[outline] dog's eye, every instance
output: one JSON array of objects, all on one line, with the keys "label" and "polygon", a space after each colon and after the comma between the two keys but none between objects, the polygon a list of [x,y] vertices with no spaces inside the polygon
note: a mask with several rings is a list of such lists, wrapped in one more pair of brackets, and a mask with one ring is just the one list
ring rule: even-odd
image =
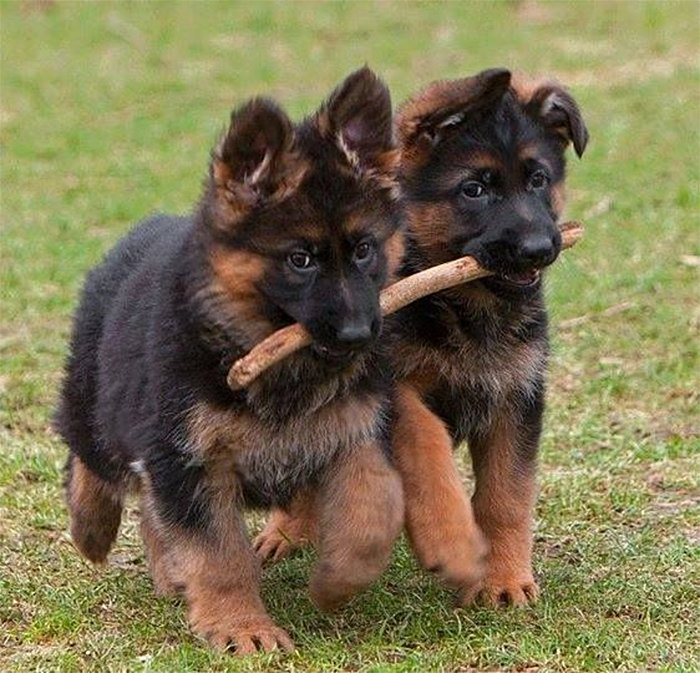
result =
[{"label": "dog's eye", "polygon": [[366,260],[370,256],[373,251],[373,244],[369,241],[362,241],[355,247],[354,254],[355,260],[360,261]]},{"label": "dog's eye", "polygon": [[529,189],[540,189],[546,186],[549,182],[549,177],[545,171],[541,170],[537,170],[530,176],[529,183]]},{"label": "dog's eye", "polygon": [[465,182],[462,186],[462,191],[463,195],[470,199],[476,199],[480,198],[486,194],[486,190],[483,184],[477,181],[472,180]]},{"label": "dog's eye", "polygon": [[305,251],[294,251],[288,255],[288,262],[295,270],[308,270],[314,266],[314,260],[311,254]]}]

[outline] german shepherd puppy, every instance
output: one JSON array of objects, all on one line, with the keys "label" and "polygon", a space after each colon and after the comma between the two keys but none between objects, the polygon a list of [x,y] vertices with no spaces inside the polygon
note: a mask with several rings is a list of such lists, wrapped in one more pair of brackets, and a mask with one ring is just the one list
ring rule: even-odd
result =
[{"label": "german shepherd puppy", "polygon": [[[562,244],[556,223],[562,211],[566,148],[570,142],[581,157],[589,137],[577,103],[560,85],[549,81],[528,81],[498,68],[463,79],[433,83],[401,106],[396,121],[401,152],[401,182],[406,202],[409,236],[403,274],[410,274],[469,253],[497,275],[432,295],[412,304],[398,314],[398,325],[390,336],[393,367],[399,380],[393,432],[393,453],[403,481],[408,536],[420,562],[459,590],[462,603],[519,604],[535,599],[538,591],[531,565],[533,507],[535,500],[535,465],[542,422],[547,354],[547,318],[542,289],[542,271],[557,258]],[[274,514],[258,546],[265,556],[285,553],[313,523],[301,520],[308,510],[299,505],[297,519]],[[476,489],[470,505],[453,458],[453,447],[468,442],[476,479]],[[291,533],[291,540],[281,540],[277,529]]]},{"label": "german shepherd puppy", "polygon": [[[322,608],[334,607],[380,575],[403,524],[402,488],[389,459],[390,384],[377,338],[382,326],[377,294],[396,272],[404,249],[395,172],[397,163],[389,89],[366,67],[346,78],[314,116],[295,126],[273,100],[255,99],[233,112],[229,128],[213,153],[201,200],[190,217],[156,216],[136,226],[88,276],[76,319],[56,423],[71,450],[66,472],[72,539],[87,559],[103,563],[117,534],[125,496],[132,487],[140,492],[143,538],[156,591],[166,594],[181,590],[187,601],[191,627],[214,645],[241,653],[292,647],[291,639],[267,615],[258,591],[258,562],[247,538],[242,512],[243,506],[285,506],[296,493],[312,488],[317,493],[320,556],[311,583],[312,596]],[[315,345],[276,365],[245,391],[233,392],[225,385],[229,365],[271,332],[299,321],[313,334]]]},{"label": "german shepherd puppy", "polygon": [[[402,312],[393,350],[395,370],[402,381],[393,446],[405,489],[407,529],[418,560],[461,591],[461,601],[520,605],[536,598],[538,590],[531,568],[532,520],[535,497],[535,465],[542,424],[548,344],[546,311],[542,287],[542,271],[556,259],[562,246],[557,224],[564,203],[565,151],[570,142],[581,157],[589,136],[576,101],[559,84],[549,81],[529,81],[500,68],[459,80],[433,83],[403,105],[398,113],[397,127],[401,151],[401,182],[406,194],[410,241],[404,273],[411,273],[469,253],[497,275],[431,296],[413,304]],[[451,449],[465,440],[469,445],[476,482],[472,509],[462,489]],[[487,550],[485,568],[479,561]]]}]

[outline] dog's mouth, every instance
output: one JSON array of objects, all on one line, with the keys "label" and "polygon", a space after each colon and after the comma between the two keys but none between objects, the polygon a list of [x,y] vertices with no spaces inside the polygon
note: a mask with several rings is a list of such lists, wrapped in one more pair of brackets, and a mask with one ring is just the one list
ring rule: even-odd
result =
[{"label": "dog's mouth", "polygon": [[313,343],[312,348],[314,354],[323,360],[328,364],[342,367],[348,365],[354,360],[361,356],[365,349],[336,345],[332,345],[317,343]]},{"label": "dog's mouth", "polygon": [[541,274],[539,269],[532,269],[527,271],[518,273],[499,274],[497,278],[501,281],[520,288],[529,288],[534,286],[539,283]]},{"label": "dog's mouth", "polygon": [[500,289],[508,290],[512,292],[526,292],[534,290],[539,287],[541,280],[541,269],[529,269],[529,270],[518,272],[501,272],[484,279],[487,285],[490,285]]}]

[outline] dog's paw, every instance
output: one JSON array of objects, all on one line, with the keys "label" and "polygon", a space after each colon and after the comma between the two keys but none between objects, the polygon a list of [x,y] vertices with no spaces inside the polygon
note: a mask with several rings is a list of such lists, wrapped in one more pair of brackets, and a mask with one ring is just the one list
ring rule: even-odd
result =
[{"label": "dog's paw", "polygon": [[253,539],[253,547],[258,557],[264,561],[276,562],[288,556],[294,551],[311,543],[309,539],[299,532],[293,527],[283,530],[276,524],[271,521],[266,524],[264,529]]},{"label": "dog's paw", "polygon": [[469,536],[456,536],[447,544],[436,544],[433,548],[424,549],[421,555],[421,561],[426,568],[448,586],[464,593],[470,593],[481,587],[486,571],[486,562],[488,547],[479,530],[475,528]]},{"label": "dog's paw", "polygon": [[335,579],[327,577],[323,577],[317,573],[312,578],[309,585],[309,594],[312,601],[321,611],[328,613],[334,612],[343,607],[362,587],[356,585],[351,581],[345,581],[342,579]]},{"label": "dog's paw", "polygon": [[521,579],[506,577],[487,577],[481,584],[463,592],[460,597],[460,604],[465,605],[477,604],[487,607],[494,608],[510,606],[515,607],[522,607],[536,602],[539,594],[538,586],[531,576]]},{"label": "dog's paw", "polygon": [[191,626],[194,632],[208,641],[212,646],[221,651],[229,651],[239,656],[278,650],[289,652],[294,650],[293,642],[286,632],[265,616],[253,616],[249,618],[225,618],[215,622],[205,616],[199,617],[194,613],[190,617]]}]

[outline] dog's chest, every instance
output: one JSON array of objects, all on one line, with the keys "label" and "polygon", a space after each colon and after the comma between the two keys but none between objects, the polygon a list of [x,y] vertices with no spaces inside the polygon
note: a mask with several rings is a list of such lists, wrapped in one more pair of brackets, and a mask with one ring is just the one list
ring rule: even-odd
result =
[{"label": "dog's chest", "polygon": [[476,434],[486,433],[498,413],[507,413],[525,397],[531,395],[537,386],[541,385],[546,365],[546,339],[523,341],[505,334],[499,339],[471,339],[455,333],[451,342],[434,345],[427,343],[414,343],[403,359],[404,374],[410,379],[418,380],[429,405],[446,422],[455,442],[461,442]]},{"label": "dog's chest", "polygon": [[240,484],[245,499],[249,504],[258,506],[285,505],[300,490],[317,482],[332,463],[361,443],[377,439],[382,433],[384,400],[379,396],[368,396],[361,399],[354,398],[333,401],[309,415],[301,416],[280,425],[266,423],[251,414],[216,411],[216,428],[212,428],[207,438],[198,450],[201,456],[222,479],[236,481]]}]

